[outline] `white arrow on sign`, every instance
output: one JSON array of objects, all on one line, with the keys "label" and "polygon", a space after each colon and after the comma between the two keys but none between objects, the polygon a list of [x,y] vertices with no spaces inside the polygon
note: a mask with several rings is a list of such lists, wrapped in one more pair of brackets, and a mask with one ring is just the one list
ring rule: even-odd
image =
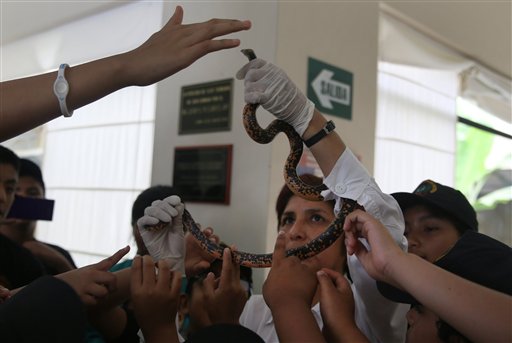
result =
[{"label": "white arrow on sign", "polygon": [[316,94],[322,106],[329,109],[333,109],[332,102],[336,102],[345,105],[350,105],[350,85],[345,84],[331,79],[335,72],[325,69],[323,69],[312,82],[312,87]]}]

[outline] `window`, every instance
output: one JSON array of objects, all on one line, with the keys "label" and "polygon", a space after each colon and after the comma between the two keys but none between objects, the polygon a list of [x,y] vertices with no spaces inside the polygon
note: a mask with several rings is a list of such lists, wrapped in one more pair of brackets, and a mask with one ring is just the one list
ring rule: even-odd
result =
[{"label": "window", "polygon": [[[129,87],[108,96],[92,104],[76,110],[71,119],[59,118],[45,125],[5,143],[12,148],[21,156],[40,161],[47,189],[46,196],[55,200],[54,217],[52,222],[38,222],[36,234],[39,240],[59,245],[70,251],[77,265],[81,266],[95,262],[113,253],[131,242],[131,206],[138,193],[150,185],[153,148],[153,135],[156,100],[156,85],[145,87]],[[107,56],[139,45],[160,27],[162,20],[163,4],[152,2],[135,2],[74,22],[2,47],[3,71],[8,70],[12,78],[55,69],[62,61],[74,65],[102,56]],[[37,61],[28,64],[13,58],[38,48],[33,55],[37,56]],[[121,21],[124,25],[112,25]],[[74,42],[71,46],[64,42]]]}]

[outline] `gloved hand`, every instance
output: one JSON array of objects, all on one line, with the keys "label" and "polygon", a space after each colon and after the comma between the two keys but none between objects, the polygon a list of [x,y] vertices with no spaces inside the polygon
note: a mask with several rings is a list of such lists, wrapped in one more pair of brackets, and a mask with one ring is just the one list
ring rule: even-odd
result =
[{"label": "gloved hand", "polygon": [[258,103],[265,109],[277,117],[293,126],[301,137],[308,126],[314,111],[314,105],[296,86],[288,77],[284,71],[278,67],[264,60],[258,58],[249,62],[238,71],[236,75],[237,79],[245,79],[245,102],[253,104]]},{"label": "gloved hand", "polygon": [[[137,221],[138,228],[145,245],[149,253],[155,261],[165,259],[169,259],[173,270],[178,270],[185,274],[184,265],[185,249],[184,232],[183,228],[182,217],[184,210],[184,206],[179,196],[174,195],[161,200],[157,200],[153,202],[151,206],[147,207],[144,212],[145,215]],[[145,228],[156,224],[159,222],[164,222],[169,224],[159,230],[149,230]]]}]

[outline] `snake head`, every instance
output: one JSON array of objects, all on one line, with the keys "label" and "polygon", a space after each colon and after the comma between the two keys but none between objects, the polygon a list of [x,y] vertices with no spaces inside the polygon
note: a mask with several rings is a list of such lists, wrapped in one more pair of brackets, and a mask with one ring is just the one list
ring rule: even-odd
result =
[{"label": "snake head", "polygon": [[257,58],[253,49],[242,49],[241,51],[249,60],[249,61],[253,60]]}]

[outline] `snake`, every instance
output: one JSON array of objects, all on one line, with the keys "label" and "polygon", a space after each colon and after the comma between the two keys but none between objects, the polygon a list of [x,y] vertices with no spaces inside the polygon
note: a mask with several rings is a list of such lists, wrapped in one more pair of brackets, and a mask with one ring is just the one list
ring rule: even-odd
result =
[{"label": "snake", "polygon": [[[284,121],[277,119],[273,121],[264,129],[258,123],[256,113],[259,104],[246,103],[243,110],[243,124],[248,136],[256,142],[262,144],[269,144],[281,131],[287,136],[290,146],[290,150],[284,166],[284,179],[289,189],[296,195],[310,201],[324,201],[321,192],[328,189],[325,184],[315,185],[310,185],[302,181],[297,173],[297,167],[303,152],[303,143],[302,139],[292,126]],[[302,260],[307,259],[316,255],[330,246],[343,234],[343,226],[346,216],[356,209],[364,209],[356,201],[348,198],[341,198],[341,207],[337,215],[324,232],[306,244],[286,251],[286,256],[295,256]],[[198,242],[202,249],[206,251],[213,257],[217,259],[222,259],[224,249],[218,244],[207,237],[192,217],[188,210],[184,209],[182,220],[185,231],[189,231]],[[253,268],[267,268],[272,266],[272,253],[260,254],[231,250],[233,262],[240,265]],[[160,222],[155,225],[145,228],[151,230],[163,230],[168,223]],[[257,58],[252,49],[243,49],[242,53],[251,60]]]}]

